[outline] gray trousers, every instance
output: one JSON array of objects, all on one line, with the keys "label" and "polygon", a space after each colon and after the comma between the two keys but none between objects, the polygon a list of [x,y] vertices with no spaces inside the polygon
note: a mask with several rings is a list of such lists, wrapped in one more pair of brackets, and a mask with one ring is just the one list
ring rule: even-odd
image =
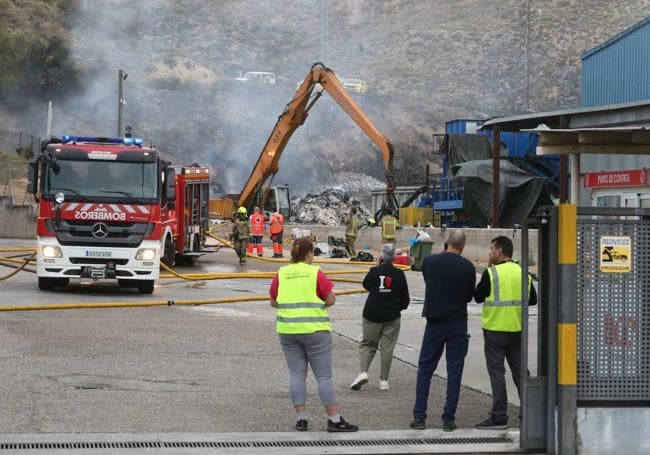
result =
[{"label": "gray trousers", "polygon": [[490,414],[507,421],[507,395],[505,379],[505,369],[504,360],[507,361],[511,371],[512,377],[520,397],[521,341],[521,332],[500,332],[484,330],[484,350],[487,368],[491,385],[493,400],[493,405]]},{"label": "gray trousers", "polygon": [[335,390],[332,373],[332,360],[331,353],[332,343],[331,332],[322,331],[309,334],[279,334],[279,338],[289,371],[289,383],[290,393],[293,405],[304,405],[306,401],[306,379],[309,364],[317,381],[318,390],[321,401],[324,406],[336,404]]},{"label": "gray trousers", "polygon": [[388,322],[373,322],[362,317],[362,327],[363,333],[362,340],[359,346],[360,362],[361,372],[367,372],[374,357],[378,349],[380,349],[380,380],[388,380],[393,356],[393,352],[399,336],[401,321],[401,317]]}]

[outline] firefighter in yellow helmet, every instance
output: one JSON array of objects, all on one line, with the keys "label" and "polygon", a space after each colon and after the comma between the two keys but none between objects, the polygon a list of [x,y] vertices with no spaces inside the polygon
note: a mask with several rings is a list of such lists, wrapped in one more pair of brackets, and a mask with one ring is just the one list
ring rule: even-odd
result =
[{"label": "firefighter in yellow helmet", "polygon": [[248,240],[249,242],[250,231],[247,214],[247,209],[243,206],[238,208],[233,217],[233,227],[231,237],[233,241],[233,247],[239,258],[240,265],[245,265],[246,263]]}]

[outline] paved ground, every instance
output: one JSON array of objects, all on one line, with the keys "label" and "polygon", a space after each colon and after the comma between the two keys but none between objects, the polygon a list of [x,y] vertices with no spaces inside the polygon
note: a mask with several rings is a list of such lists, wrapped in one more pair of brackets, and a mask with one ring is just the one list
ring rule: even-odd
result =
[{"label": "paved ground", "polygon": [[[274,312],[265,301],[234,304],[117,309],[94,309],[0,313],[0,391],[4,400],[0,410],[0,433],[158,433],[273,432],[290,431],[295,421],[288,394],[286,366],[274,331]],[[424,321],[420,316],[423,288],[421,273],[407,272],[414,304],[403,314],[402,330],[390,379],[390,392],[377,391],[378,357],[371,368],[371,383],[358,392],[351,391],[348,386],[358,372],[358,340],[361,329],[360,318],[364,294],[341,296],[331,311],[334,329],[334,375],[342,415],[365,430],[407,430],[414,398],[417,357]],[[108,284],[72,283],[67,289],[44,292],[36,290],[35,275],[22,272],[6,281],[0,281],[1,305],[182,299],[266,295],[270,279],[238,279],[192,282],[175,279],[162,280],[152,298]],[[491,401],[483,359],[478,310],[472,309],[470,319],[472,339],[457,418],[458,428],[470,428],[487,415]],[[240,271],[233,251],[224,250],[201,259],[198,266],[180,269],[187,273]],[[429,426],[439,428],[446,384],[444,377],[435,377],[431,388]],[[308,406],[311,430],[325,430],[325,418],[317,398],[315,382],[310,376]],[[251,260],[245,271],[268,271],[277,269],[278,264]],[[361,285],[337,282],[336,290],[355,289]],[[518,426],[517,408],[510,408],[511,426]],[[30,245],[29,241],[5,241],[0,246]],[[325,264],[323,270],[345,269],[351,266]],[[439,367],[438,375],[444,376],[444,368]],[[510,392],[511,402],[517,398]]]}]

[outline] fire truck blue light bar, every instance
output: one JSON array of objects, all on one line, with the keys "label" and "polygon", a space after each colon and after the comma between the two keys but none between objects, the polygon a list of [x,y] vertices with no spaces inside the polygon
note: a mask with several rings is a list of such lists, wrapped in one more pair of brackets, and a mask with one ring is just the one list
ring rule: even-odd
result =
[{"label": "fire truck blue light bar", "polygon": [[63,143],[75,142],[98,143],[124,144],[129,145],[142,145],[144,142],[142,138],[132,138],[128,137],[122,138],[92,137],[65,135],[62,138]]}]

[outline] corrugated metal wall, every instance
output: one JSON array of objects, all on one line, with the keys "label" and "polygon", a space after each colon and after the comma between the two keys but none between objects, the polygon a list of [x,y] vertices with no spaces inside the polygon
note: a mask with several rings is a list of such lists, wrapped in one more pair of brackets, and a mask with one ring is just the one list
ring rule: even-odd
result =
[{"label": "corrugated metal wall", "polygon": [[580,169],[581,173],[608,171],[618,171],[639,169],[645,167],[650,169],[650,156],[644,155],[618,155],[588,154],[582,154],[580,160]]},{"label": "corrugated metal wall", "polygon": [[650,16],[610,39],[604,43],[584,53],[582,57],[582,87],[581,100],[582,106],[586,107],[613,104],[650,99]]}]

